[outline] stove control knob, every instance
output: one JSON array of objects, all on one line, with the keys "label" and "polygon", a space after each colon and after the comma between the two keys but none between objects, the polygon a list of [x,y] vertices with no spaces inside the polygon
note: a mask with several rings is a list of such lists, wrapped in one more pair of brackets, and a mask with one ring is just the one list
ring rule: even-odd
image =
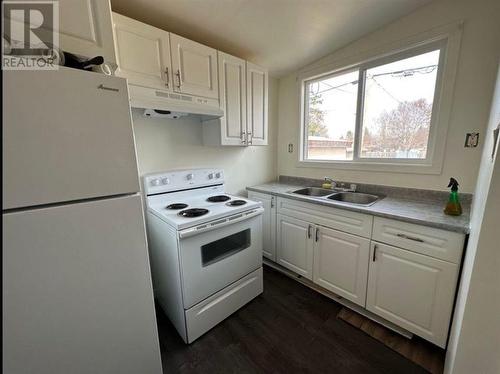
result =
[{"label": "stove control knob", "polygon": [[192,173],[188,174],[187,173],[186,179],[189,180],[193,180],[194,178],[194,174]]},{"label": "stove control knob", "polygon": [[160,179],[154,178],[156,179],[152,179],[150,183],[153,186],[159,186],[161,183]]},{"label": "stove control knob", "polygon": [[216,175],[217,180],[218,178],[222,178],[220,177],[222,176],[220,172],[217,172]]},{"label": "stove control knob", "polygon": [[163,185],[167,185],[170,184],[170,179],[168,178],[163,178],[162,177],[161,182]]},{"label": "stove control knob", "polygon": [[215,174],[214,173],[210,173],[208,176],[209,179],[214,179]]}]

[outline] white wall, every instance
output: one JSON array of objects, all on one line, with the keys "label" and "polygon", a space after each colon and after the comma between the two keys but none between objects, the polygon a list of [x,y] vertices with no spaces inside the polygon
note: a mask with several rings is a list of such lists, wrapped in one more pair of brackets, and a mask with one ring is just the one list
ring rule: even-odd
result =
[{"label": "white wall", "polygon": [[500,218],[500,158],[497,145],[496,161],[492,160],[493,139],[492,132],[500,123],[500,68],[497,77],[497,83],[490,116],[474,199],[471,220],[471,232],[464,261],[462,275],[450,337],[449,349],[447,353],[446,368],[446,373],[500,373],[500,247],[498,243],[498,222]]},{"label": "white wall", "polygon": [[[424,175],[397,173],[361,171],[304,167],[297,167],[300,125],[299,114],[299,91],[295,73],[280,79],[279,90],[279,117],[278,174],[321,178],[327,175],[339,180],[343,180],[408,187],[437,189],[444,190],[451,175],[460,180],[462,192],[473,192],[475,185],[481,154],[481,147],[464,149],[465,132],[479,131],[483,140],[489,112],[489,105],[494,86],[497,64],[500,53],[500,2],[496,0],[437,0],[411,14],[375,32],[370,34],[310,65],[306,69],[359,54],[363,51],[370,51],[382,46],[426,32],[437,27],[461,20],[465,21],[456,79],[443,168],[441,175]],[[295,145],[293,155],[287,152],[288,142]]]},{"label": "white wall", "polygon": [[245,194],[245,187],[270,181],[276,178],[276,169],[277,114],[277,105],[278,83],[276,79],[270,78],[269,83],[269,146],[233,147],[214,147],[204,146],[202,140],[202,125],[198,119],[189,118],[176,120],[143,118],[141,110],[134,109],[132,110],[140,174],[176,169],[207,167],[216,167],[224,169],[226,178],[226,188],[229,193]]}]

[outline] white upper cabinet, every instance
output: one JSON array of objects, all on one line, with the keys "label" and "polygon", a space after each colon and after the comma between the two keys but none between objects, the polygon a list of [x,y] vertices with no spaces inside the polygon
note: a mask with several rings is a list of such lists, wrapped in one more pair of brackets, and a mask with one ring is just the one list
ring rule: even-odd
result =
[{"label": "white upper cabinet", "polygon": [[111,11],[109,0],[65,0],[59,2],[60,22],[59,26],[60,32],[60,46],[62,50],[75,54],[88,57],[103,56],[105,61],[115,64],[115,57],[111,19]]},{"label": "white upper cabinet", "polygon": [[225,145],[244,145],[246,141],[246,126],[247,122],[246,105],[246,61],[219,51],[218,56],[220,105],[225,114],[220,120],[221,132],[221,143]]},{"label": "white upper cabinet", "polygon": [[172,61],[172,65],[174,76],[174,90],[178,92],[218,99],[219,99],[217,65],[217,51],[214,49],[193,41],[174,34],[170,33],[170,37]]},{"label": "white upper cabinet", "polygon": [[247,125],[248,143],[251,145],[267,145],[268,141],[268,74],[266,70],[247,61]]},{"label": "white upper cabinet", "polygon": [[370,240],[338,231],[318,226],[315,228],[314,263],[313,279],[315,283],[361,306],[365,306],[370,246]]},{"label": "white upper cabinet", "polygon": [[130,83],[137,85],[168,90],[172,88],[172,73],[170,51],[169,33],[160,29],[153,27],[113,12],[113,28],[116,46],[116,53],[118,68],[116,72],[117,75],[127,78]]},{"label": "white upper cabinet", "polygon": [[[267,70],[246,61],[185,38],[120,15],[113,12],[113,28],[118,69],[116,74],[126,78],[133,85],[196,96],[199,102],[211,102],[220,106],[224,113],[223,118],[203,121],[203,141],[205,145],[222,145],[235,146],[268,145],[268,74]],[[181,96],[174,94],[167,94],[171,96]]]},{"label": "white upper cabinet", "polygon": [[226,145],[235,146],[268,145],[268,74],[266,70],[243,60],[219,51],[218,53],[219,79],[220,105],[226,115],[219,120],[204,122],[203,137],[205,145]]}]

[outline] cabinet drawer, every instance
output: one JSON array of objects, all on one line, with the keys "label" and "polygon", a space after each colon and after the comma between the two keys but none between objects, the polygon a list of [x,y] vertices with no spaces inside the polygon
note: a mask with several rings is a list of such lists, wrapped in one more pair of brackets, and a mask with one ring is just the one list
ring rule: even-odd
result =
[{"label": "cabinet drawer", "polygon": [[371,236],[373,217],[369,215],[364,214],[311,203],[304,202],[278,197],[278,213],[300,219],[309,222],[368,238]]},{"label": "cabinet drawer", "polygon": [[186,311],[186,322],[188,334],[187,342],[191,343],[224,319],[259,295],[263,292],[263,279],[262,268],[258,269],[199,303]]},{"label": "cabinet drawer", "polygon": [[457,233],[429,227],[389,219],[383,218],[375,217],[373,227],[373,240],[390,244],[419,253],[454,263],[460,263],[463,250],[465,235]]}]

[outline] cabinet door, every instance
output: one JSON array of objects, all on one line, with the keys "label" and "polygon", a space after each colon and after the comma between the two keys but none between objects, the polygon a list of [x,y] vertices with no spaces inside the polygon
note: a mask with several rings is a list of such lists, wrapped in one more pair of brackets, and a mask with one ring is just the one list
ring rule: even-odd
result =
[{"label": "cabinet door", "polygon": [[248,197],[253,200],[258,201],[262,203],[264,208],[263,221],[263,256],[273,261],[276,261],[276,210],[275,197],[271,195],[257,193],[253,192],[249,192]]},{"label": "cabinet door", "polygon": [[268,74],[266,70],[254,64],[247,62],[247,121],[248,143],[252,145],[267,145],[268,141]]},{"label": "cabinet door", "polygon": [[[59,48],[64,51],[81,56],[88,57],[102,56],[106,62],[115,64],[115,56],[112,31],[111,10],[109,0],[66,0],[62,1],[58,1],[59,11],[58,17],[59,21],[58,33],[59,37]],[[22,24],[25,20],[22,12],[21,14],[13,14],[12,23],[12,28],[13,32],[11,38],[15,41],[24,43],[24,33],[19,31],[25,29]],[[39,28],[40,25],[35,25],[31,27],[37,29],[37,34],[43,35],[46,32],[53,32],[49,27],[44,28]],[[36,45],[38,40],[36,37],[32,42]],[[41,40],[46,40],[45,36],[41,36]],[[42,1],[42,4],[47,3]]]},{"label": "cabinet door", "polygon": [[361,306],[365,306],[369,256],[370,248],[370,243],[369,239],[364,238],[317,226],[315,234],[314,255],[314,282],[319,285]]},{"label": "cabinet door", "polygon": [[115,63],[115,58],[111,20],[111,8],[108,0],[66,0],[59,2],[60,20],[60,45],[63,50],[76,54],[91,57],[102,55],[107,62]]},{"label": "cabinet door", "polygon": [[311,280],[312,280],[313,260],[313,246],[312,233],[314,229],[313,225],[300,220],[284,216],[278,214],[277,219],[277,236],[278,240],[277,251],[277,262],[281,265]]},{"label": "cabinet door", "polygon": [[211,98],[219,99],[217,69],[217,51],[214,49],[193,41],[171,33],[170,36],[172,60],[172,67],[174,71],[174,90],[179,92]]},{"label": "cabinet door", "polygon": [[246,114],[246,64],[244,60],[232,56],[219,51],[218,54],[219,80],[220,104],[225,114],[221,119],[221,145],[246,145],[246,140],[245,136],[247,119]]},{"label": "cabinet door", "polygon": [[368,289],[366,306],[368,310],[440,346],[445,348],[458,275],[458,265],[387,245],[372,242],[370,259]]},{"label": "cabinet door", "polygon": [[63,67],[56,71],[3,71],[4,99],[3,126],[3,208],[9,209],[67,201],[123,194],[139,191],[139,182],[133,132],[126,81],[122,78]]},{"label": "cabinet door", "polygon": [[113,12],[113,28],[115,37],[117,61],[118,65],[117,75],[127,78],[130,83],[142,86],[163,89],[170,89],[172,82],[169,36],[168,32],[162,30],[121,15]]},{"label": "cabinet door", "polygon": [[148,255],[140,195],[54,206],[3,214],[3,372],[49,374],[61,373],[82,374],[92,373],[149,374],[161,374],[161,363]]}]

